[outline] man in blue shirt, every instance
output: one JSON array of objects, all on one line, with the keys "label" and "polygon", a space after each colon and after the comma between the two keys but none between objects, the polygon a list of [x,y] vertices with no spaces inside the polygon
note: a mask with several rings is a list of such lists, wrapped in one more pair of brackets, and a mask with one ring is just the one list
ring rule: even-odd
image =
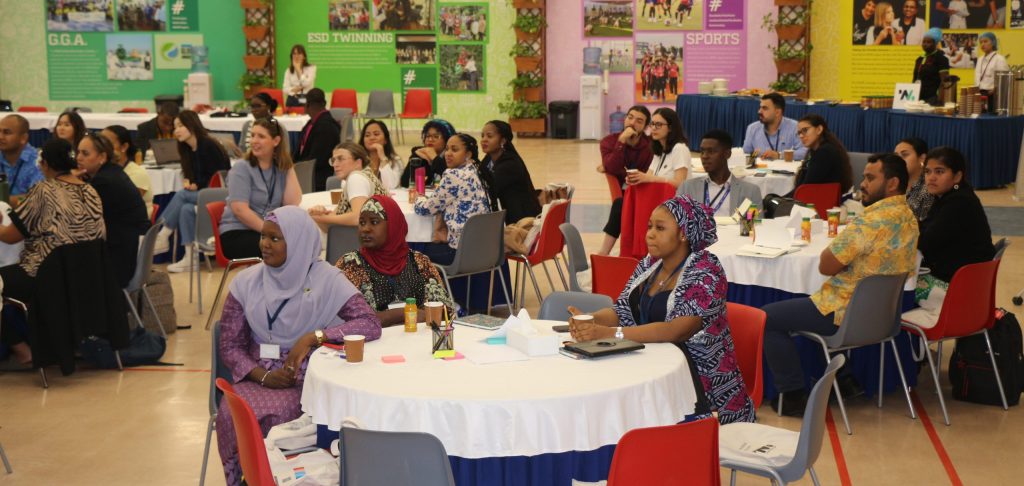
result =
[{"label": "man in blue shirt", "polygon": [[797,121],[784,117],[785,99],[777,93],[770,93],[762,96],[758,112],[759,121],[749,125],[746,131],[743,148],[744,152],[749,154],[756,150],[759,157],[770,160],[781,158],[784,150],[790,149],[794,150],[794,160],[798,161],[803,159],[807,150],[800,141],[797,134]]},{"label": "man in blue shirt", "polygon": [[10,187],[10,195],[23,195],[33,186],[44,179],[43,175],[37,164],[38,154],[37,149],[28,144],[29,122],[21,115],[14,114],[4,117],[0,122],[0,151],[3,155],[3,160],[0,164],[0,174],[5,175]]}]

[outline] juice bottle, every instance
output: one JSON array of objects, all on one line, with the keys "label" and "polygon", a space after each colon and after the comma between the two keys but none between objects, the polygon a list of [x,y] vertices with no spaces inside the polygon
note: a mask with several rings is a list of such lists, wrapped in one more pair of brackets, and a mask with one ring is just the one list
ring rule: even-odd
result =
[{"label": "juice bottle", "polygon": [[804,241],[809,243],[811,240],[811,221],[809,217],[803,217],[801,224],[801,239]]},{"label": "juice bottle", "polygon": [[404,315],[404,332],[417,332],[417,313],[416,298],[407,298],[405,302]]}]

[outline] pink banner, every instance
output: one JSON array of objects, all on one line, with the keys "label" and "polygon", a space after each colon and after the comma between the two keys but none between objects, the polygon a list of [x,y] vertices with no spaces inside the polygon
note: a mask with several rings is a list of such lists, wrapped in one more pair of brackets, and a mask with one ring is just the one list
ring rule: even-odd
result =
[{"label": "pink banner", "polygon": [[699,81],[710,81],[715,78],[724,78],[728,80],[728,89],[733,91],[745,88],[747,83],[747,49],[744,31],[706,31],[702,32],[688,32],[684,34],[684,46],[685,68],[683,72],[684,86],[683,93],[697,93]]}]

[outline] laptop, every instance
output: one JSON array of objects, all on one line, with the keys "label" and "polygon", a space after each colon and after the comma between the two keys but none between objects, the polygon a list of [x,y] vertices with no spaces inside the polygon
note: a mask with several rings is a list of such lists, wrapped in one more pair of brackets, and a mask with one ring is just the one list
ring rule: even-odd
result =
[{"label": "laptop", "polygon": [[150,141],[150,146],[153,152],[156,166],[167,166],[175,164],[180,164],[180,156],[178,150],[178,141],[174,139],[154,139]]},{"label": "laptop", "polygon": [[631,340],[621,339],[601,339],[583,342],[566,344],[563,348],[568,351],[587,358],[597,358],[640,350],[645,348],[645,345]]}]

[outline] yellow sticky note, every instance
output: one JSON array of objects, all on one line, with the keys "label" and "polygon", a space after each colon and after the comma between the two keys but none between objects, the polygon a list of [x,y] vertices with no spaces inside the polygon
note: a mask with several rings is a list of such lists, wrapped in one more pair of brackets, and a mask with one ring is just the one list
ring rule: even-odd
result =
[{"label": "yellow sticky note", "polygon": [[436,358],[450,358],[455,356],[456,352],[453,350],[440,350],[434,352],[433,357]]}]

